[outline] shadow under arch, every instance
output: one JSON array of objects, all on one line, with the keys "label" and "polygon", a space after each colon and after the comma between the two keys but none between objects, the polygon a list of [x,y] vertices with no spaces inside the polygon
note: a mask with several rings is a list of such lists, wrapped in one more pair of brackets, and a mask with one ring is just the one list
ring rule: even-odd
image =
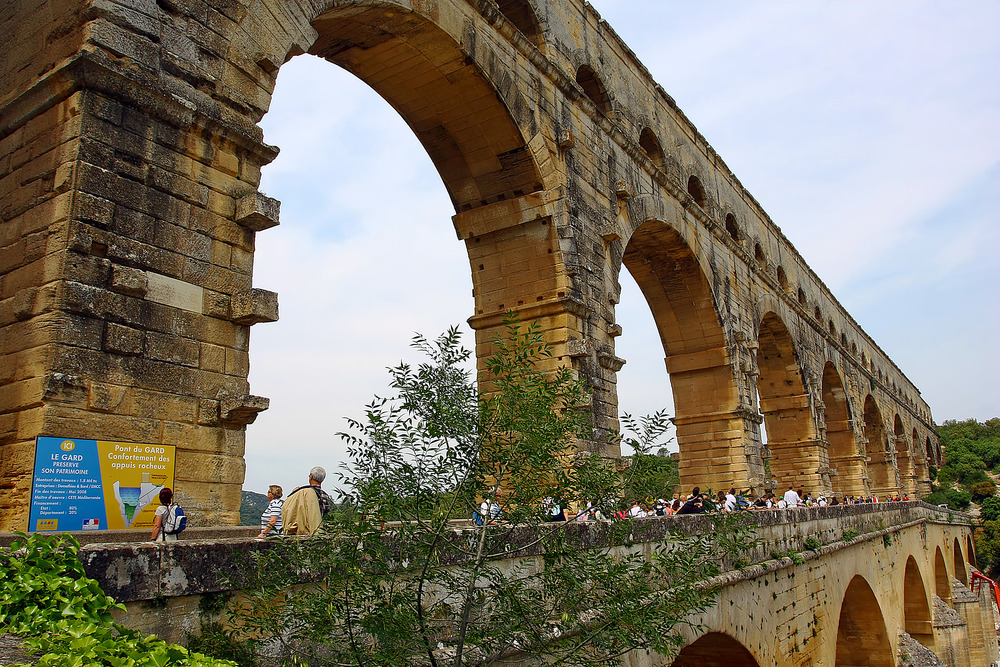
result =
[{"label": "shadow under arch", "polygon": [[906,563],[903,584],[904,610],[904,630],[921,644],[932,651],[935,647],[933,620],[928,594],[923,582],[918,566],[913,556],[909,556]]},{"label": "shadow under arch", "polygon": [[893,433],[895,446],[897,467],[899,478],[899,492],[908,494],[914,492],[912,464],[911,459],[909,442],[903,426],[902,420],[899,414],[895,414],[893,424]]},{"label": "shadow under arch", "polygon": [[959,539],[957,537],[954,539],[953,550],[954,572],[954,577],[968,587],[969,583],[968,569],[966,566],[966,562]]},{"label": "shadow under arch", "polygon": [[[407,3],[384,0],[370,0],[330,8],[318,15],[311,24],[319,35],[308,51],[343,68],[368,84],[399,113],[421,142],[438,171],[458,212],[542,190],[542,180],[521,128],[531,122],[529,106],[512,85],[499,90],[475,58],[467,55],[471,45],[460,44],[431,19],[407,7]],[[488,44],[479,47],[488,51]]]},{"label": "shadow under arch", "polygon": [[763,415],[767,437],[767,448],[770,452],[769,464],[771,478],[775,480],[779,491],[791,486],[813,493],[830,493],[829,477],[821,473],[828,461],[821,447],[812,414],[810,401],[799,359],[791,334],[779,316],[769,311],[761,321],[758,334],[757,367],[759,374],[757,380],[760,410]]},{"label": "shadow under arch", "polygon": [[966,536],[966,545],[967,549],[966,554],[966,561],[970,564],[978,567],[975,549],[973,540],[971,536]]},{"label": "shadow under arch", "polygon": [[730,363],[725,334],[715,300],[706,276],[691,248],[672,226],[657,219],[647,219],[632,234],[625,249],[622,262],[636,282],[650,309],[664,351],[673,395],[680,460],[679,467],[681,483],[686,489],[693,485],[716,489],[747,485],[751,477],[750,463],[743,447],[744,421],[738,409],[738,389]]},{"label": "shadow under arch", "polygon": [[895,664],[883,614],[874,593],[866,580],[857,574],[851,581],[845,593],[838,622],[835,667],[851,667],[864,664],[869,667],[894,667]]},{"label": "shadow under arch", "polygon": [[864,403],[864,415],[865,435],[867,440],[866,453],[868,461],[868,471],[870,479],[870,491],[884,501],[888,495],[899,492],[895,480],[895,472],[889,457],[888,441],[881,412],[873,396],[868,394]]},{"label": "shadow under arch", "polygon": [[938,547],[935,552],[934,565],[935,587],[935,595],[948,604],[951,605],[951,583],[944,557],[940,547]]},{"label": "shadow under arch", "polygon": [[684,647],[672,663],[670,667],[760,667],[758,662],[749,651],[740,642],[726,634],[717,632],[712,632],[703,635],[694,642]]},{"label": "shadow under arch", "polygon": [[863,457],[859,451],[851,422],[852,418],[850,406],[840,374],[832,362],[826,362],[822,379],[822,391],[830,467],[836,473],[831,475],[831,483],[834,494],[841,497],[867,495],[864,483],[864,464]]}]

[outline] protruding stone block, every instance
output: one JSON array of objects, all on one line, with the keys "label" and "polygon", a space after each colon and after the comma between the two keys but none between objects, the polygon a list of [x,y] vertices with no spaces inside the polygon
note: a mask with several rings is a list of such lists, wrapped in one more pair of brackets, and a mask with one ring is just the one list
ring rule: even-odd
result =
[{"label": "protruding stone block", "polygon": [[269,398],[250,395],[240,395],[223,398],[219,406],[220,416],[223,424],[230,427],[247,425],[254,422],[259,413],[269,408]]},{"label": "protruding stone block", "polygon": [[273,322],[279,319],[277,293],[255,288],[232,295],[231,308],[232,321],[237,324],[246,325],[251,325],[262,322]]},{"label": "protruding stone block", "polygon": [[618,199],[623,200],[630,199],[633,195],[632,189],[629,185],[627,181],[623,179],[618,179],[615,184],[615,192]]},{"label": "protruding stone block", "polygon": [[591,349],[591,345],[587,340],[581,339],[571,339],[566,342],[566,346],[567,354],[571,357],[584,357],[589,356]]},{"label": "protruding stone block", "polygon": [[560,148],[565,149],[572,148],[575,144],[575,138],[572,132],[568,129],[562,129],[559,134],[559,140],[558,144]]},{"label": "protruding stone block", "polygon": [[144,297],[147,291],[147,281],[146,272],[138,269],[119,265],[112,265],[111,276],[111,289],[116,292],[133,296]]},{"label": "protruding stone block", "polygon": [[256,191],[239,199],[236,204],[235,221],[240,225],[255,232],[264,230],[279,225],[280,201],[266,196]]}]

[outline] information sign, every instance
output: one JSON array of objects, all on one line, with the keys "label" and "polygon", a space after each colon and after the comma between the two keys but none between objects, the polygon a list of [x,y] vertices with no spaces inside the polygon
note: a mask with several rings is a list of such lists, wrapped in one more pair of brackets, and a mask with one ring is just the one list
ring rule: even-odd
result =
[{"label": "information sign", "polygon": [[37,437],[31,506],[28,529],[33,532],[120,529],[151,529],[160,491],[164,486],[173,487],[175,446],[49,437]]}]

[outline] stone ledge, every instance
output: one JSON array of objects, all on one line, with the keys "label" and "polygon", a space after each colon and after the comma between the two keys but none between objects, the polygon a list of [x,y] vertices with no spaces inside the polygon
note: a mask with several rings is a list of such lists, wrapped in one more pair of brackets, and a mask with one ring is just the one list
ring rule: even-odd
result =
[{"label": "stone ledge", "polygon": [[242,325],[251,325],[263,322],[273,322],[279,320],[278,309],[278,293],[256,288],[232,295],[231,303],[231,316],[234,323]]}]

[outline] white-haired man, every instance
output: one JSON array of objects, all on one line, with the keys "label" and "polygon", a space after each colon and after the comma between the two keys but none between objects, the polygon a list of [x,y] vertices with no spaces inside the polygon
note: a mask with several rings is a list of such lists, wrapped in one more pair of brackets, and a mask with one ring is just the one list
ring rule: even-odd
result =
[{"label": "white-haired man", "polygon": [[319,528],[323,518],[332,505],[332,498],[320,487],[326,476],[326,472],[324,468],[317,466],[309,471],[309,484],[295,489],[287,497],[282,507],[282,517],[283,531],[285,535],[311,535]]}]

